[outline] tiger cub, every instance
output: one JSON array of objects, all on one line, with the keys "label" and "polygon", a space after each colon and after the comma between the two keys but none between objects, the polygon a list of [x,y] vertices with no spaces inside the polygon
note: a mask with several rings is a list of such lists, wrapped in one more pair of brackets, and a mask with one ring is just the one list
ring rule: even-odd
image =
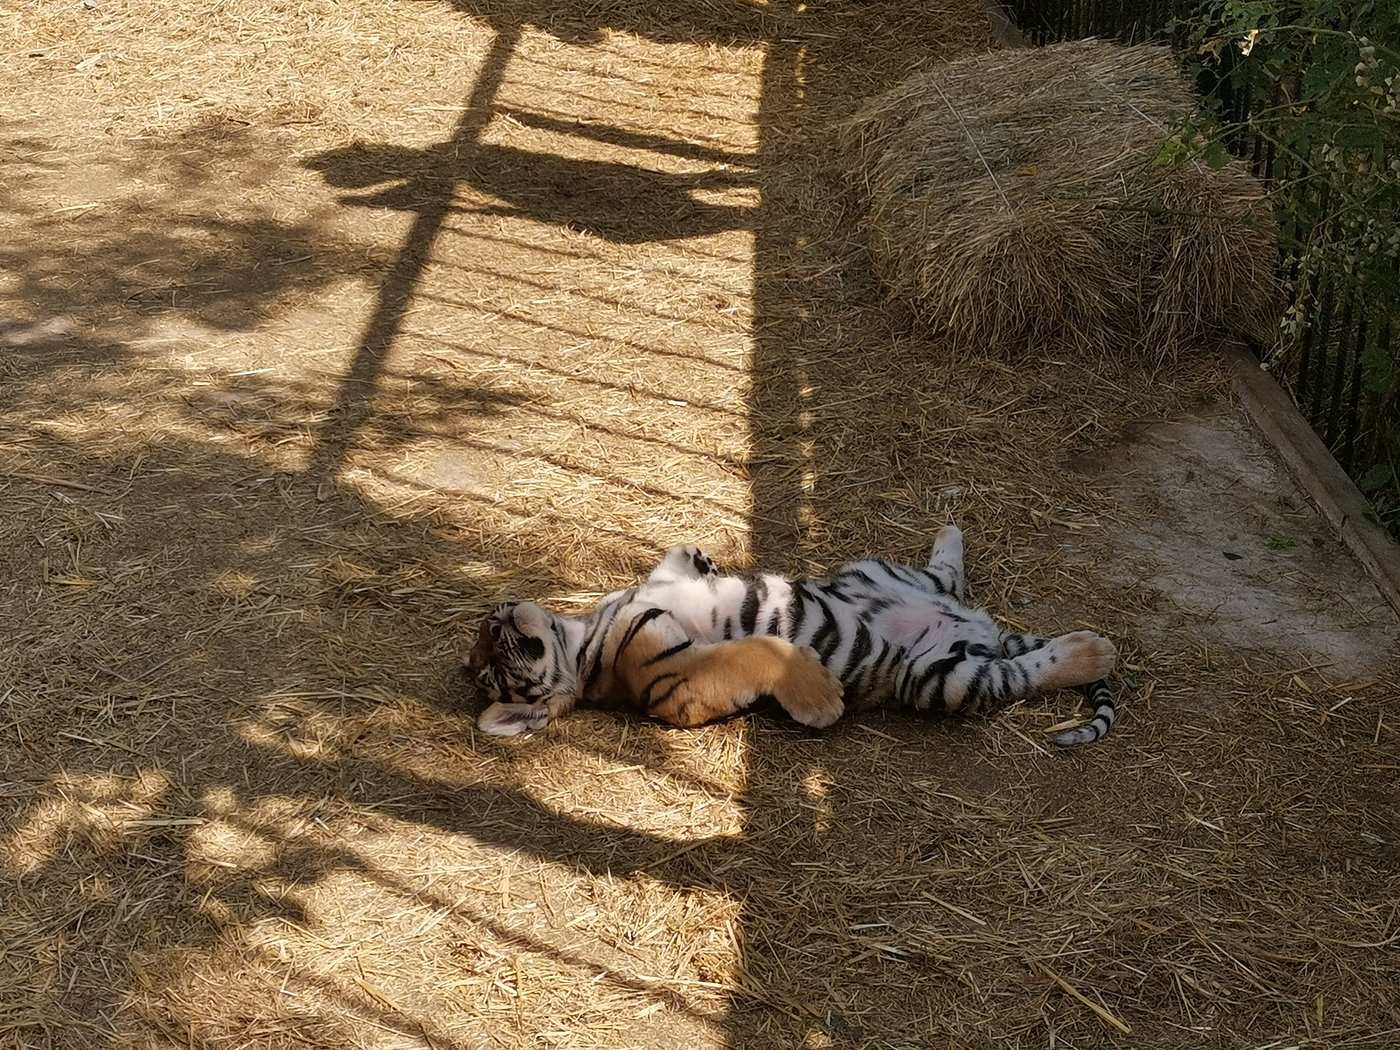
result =
[{"label": "tiger cub", "polygon": [[1118,657],[1111,641],[1085,630],[1049,639],[1000,629],[985,611],[964,607],[963,533],[951,525],[939,531],[929,562],[921,569],[873,559],[850,563],[824,579],[792,580],[765,572],[742,577],[720,575],[711,559],[692,544],[673,547],[641,586],[607,595],[591,614],[561,617],[528,602],[502,604],[487,616],[465,665],[481,679],[493,702],[478,719],[479,728],[492,735],[511,735],[543,727],[576,705],[619,701],[676,725],[691,726],[739,712],[761,696],[770,695],[798,722],[820,728],[832,724],[848,705],[859,711],[890,704],[923,712],[973,713],[1058,688],[1081,687],[1094,713],[1089,721],[1052,738],[1062,747],[1094,742],[1111,731],[1116,715],[1115,699],[1106,681]]},{"label": "tiger cub", "polygon": [[468,672],[476,672],[495,701],[478,717],[478,728],[491,735],[512,735],[540,729],[578,703],[623,704],[680,727],[696,726],[735,714],[762,697],[771,697],[798,722],[815,727],[828,727],[843,714],[842,685],[812,649],[775,637],[750,637],[711,644],[689,638],[674,616],[659,606],[629,602],[614,593],[586,618],[559,617],[529,602],[503,604],[485,619],[475,647],[464,659]]}]

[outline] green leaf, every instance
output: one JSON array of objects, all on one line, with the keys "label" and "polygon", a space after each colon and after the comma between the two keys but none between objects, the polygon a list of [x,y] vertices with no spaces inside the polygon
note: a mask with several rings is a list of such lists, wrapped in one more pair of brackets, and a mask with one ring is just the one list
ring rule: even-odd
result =
[{"label": "green leaf", "polygon": [[1395,472],[1391,464],[1384,463],[1371,466],[1358,480],[1358,486],[1365,493],[1369,494],[1377,492],[1389,485],[1395,480]]},{"label": "green leaf", "polygon": [[842,1012],[837,1010],[829,1010],[821,1023],[821,1027],[829,1034],[851,1042],[861,1042],[866,1039],[867,1033],[865,1028],[848,1020]]},{"label": "green leaf", "polygon": [[1217,170],[1226,167],[1231,161],[1230,155],[1219,141],[1212,141],[1206,147],[1203,154],[1203,158],[1209,167]]},{"label": "green leaf", "polygon": [[1310,66],[1303,77],[1302,86],[1302,95],[1304,99],[1320,100],[1326,97],[1334,86],[1339,80],[1341,74],[1333,67],[1326,64],[1319,63]]},{"label": "green leaf", "polygon": [[1362,358],[1363,381],[1367,391],[1373,394],[1384,394],[1390,387],[1393,373],[1397,363],[1396,358],[1389,355],[1379,343],[1371,343],[1366,348]]}]

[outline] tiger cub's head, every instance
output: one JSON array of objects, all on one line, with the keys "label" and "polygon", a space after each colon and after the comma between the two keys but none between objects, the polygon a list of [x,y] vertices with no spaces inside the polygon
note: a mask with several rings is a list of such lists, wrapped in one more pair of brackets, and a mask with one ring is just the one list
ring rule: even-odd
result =
[{"label": "tiger cub's head", "polygon": [[550,721],[552,699],[557,709],[560,699],[571,695],[576,676],[560,635],[554,628],[554,616],[532,602],[502,603],[483,619],[475,646],[464,658],[465,669],[479,680],[491,703],[478,718],[478,728],[491,735],[510,736],[542,728]]}]

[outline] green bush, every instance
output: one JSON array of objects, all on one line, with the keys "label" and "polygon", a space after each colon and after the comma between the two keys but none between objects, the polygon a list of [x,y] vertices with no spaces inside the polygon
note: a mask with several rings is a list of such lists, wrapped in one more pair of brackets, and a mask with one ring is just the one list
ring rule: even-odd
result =
[{"label": "green bush", "polygon": [[[1221,143],[1270,164],[1270,191],[1281,224],[1287,308],[1269,361],[1322,428],[1371,499],[1378,518],[1400,537],[1400,30],[1400,3],[1390,0],[1204,0],[1176,25],[1176,36],[1218,104],[1210,128],[1192,127],[1182,142],[1218,152]],[[1361,418],[1353,441],[1317,418],[1319,404],[1332,404],[1339,396],[1343,406],[1357,400]],[[1325,349],[1330,365],[1305,374],[1303,358],[1316,362]]]}]

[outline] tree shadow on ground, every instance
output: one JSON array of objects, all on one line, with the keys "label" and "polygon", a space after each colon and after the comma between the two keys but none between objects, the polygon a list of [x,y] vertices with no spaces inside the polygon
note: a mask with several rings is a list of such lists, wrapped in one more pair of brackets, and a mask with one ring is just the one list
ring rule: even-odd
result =
[{"label": "tree shadow on ground", "polygon": [[478,216],[523,216],[554,226],[562,226],[621,243],[651,242],[703,236],[749,224],[742,210],[697,200],[691,191],[748,186],[750,179],[721,170],[696,176],[678,176],[611,162],[565,158],[501,146],[479,145],[468,154],[435,146],[420,150],[358,144],[318,155],[311,164],[335,188],[364,189],[391,184],[375,191],[341,198],[343,205],[413,210],[423,203],[420,186],[425,173],[460,186],[469,186],[504,202],[500,208],[473,210]]},{"label": "tree shadow on ground", "polygon": [[214,124],[127,145],[86,162],[69,158],[25,125],[0,125],[0,148],[7,156],[5,185],[0,188],[0,207],[8,231],[0,250],[0,268],[7,274],[6,297],[25,306],[29,316],[0,319],[13,324],[39,322],[60,316],[77,320],[77,335],[114,350],[150,334],[162,318],[175,316],[185,323],[225,331],[248,330],[286,310],[288,306],[350,276],[376,279],[381,269],[372,246],[345,239],[329,227],[329,209],[290,221],[278,217],[277,201],[242,195],[232,202],[227,179],[234,177],[256,184],[265,179],[285,147],[278,131]]}]

